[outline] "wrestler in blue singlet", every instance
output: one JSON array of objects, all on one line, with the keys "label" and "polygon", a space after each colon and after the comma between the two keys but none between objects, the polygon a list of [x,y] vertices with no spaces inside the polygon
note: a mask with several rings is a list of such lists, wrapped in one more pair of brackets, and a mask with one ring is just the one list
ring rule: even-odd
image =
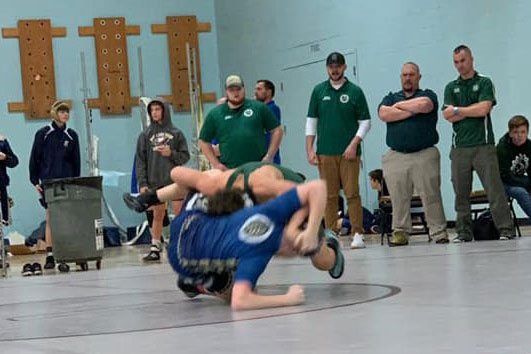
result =
[{"label": "wrestler in blue singlet", "polygon": [[201,203],[197,194],[188,199],[183,210],[178,217],[173,220],[171,227],[171,238],[168,250],[168,259],[174,270],[182,276],[190,278],[200,278],[207,274],[235,271],[234,281],[248,281],[254,287],[259,277],[263,272],[271,258],[279,249],[285,226],[296,211],[302,207],[295,187],[280,196],[266,203],[249,208],[245,208],[229,215],[217,216],[208,215],[205,211],[196,206]]}]

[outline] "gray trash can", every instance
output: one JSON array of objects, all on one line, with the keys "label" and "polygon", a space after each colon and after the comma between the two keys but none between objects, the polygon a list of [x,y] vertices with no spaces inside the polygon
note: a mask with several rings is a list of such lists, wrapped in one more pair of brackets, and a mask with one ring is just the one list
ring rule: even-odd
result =
[{"label": "gray trash can", "polygon": [[101,205],[102,193],[102,176],[80,177],[48,180],[44,182],[45,197],[49,211],[54,256],[59,264],[58,269],[62,272],[66,272],[70,269],[66,262],[75,262],[80,265],[82,270],[88,270],[88,261],[96,261],[96,268],[100,269],[104,246],[103,233],[103,225]]}]

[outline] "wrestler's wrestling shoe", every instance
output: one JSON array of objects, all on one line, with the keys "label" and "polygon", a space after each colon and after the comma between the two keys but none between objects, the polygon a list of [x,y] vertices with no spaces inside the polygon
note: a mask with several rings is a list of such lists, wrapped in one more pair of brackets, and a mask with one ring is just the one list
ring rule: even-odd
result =
[{"label": "wrestler's wrestling shoe", "polygon": [[124,193],[123,196],[123,200],[126,205],[128,208],[140,213],[146,211],[150,206],[145,199],[146,199],[144,194],[136,194]]},{"label": "wrestler's wrestling shoe", "polygon": [[188,298],[193,298],[201,294],[219,296],[230,292],[233,284],[233,271],[226,271],[221,273],[210,273],[203,278],[202,285],[197,285],[189,281],[187,283],[186,278],[179,276],[177,282],[177,286]]},{"label": "wrestler's wrestling shoe", "polygon": [[123,195],[123,199],[126,205],[131,209],[136,211],[140,213],[146,211],[150,207],[161,203],[157,196],[156,191],[148,190],[147,192],[139,194],[135,194],[125,193]]},{"label": "wrestler's wrestling shoe", "polygon": [[325,229],[325,235],[327,246],[331,248],[336,254],[336,259],[333,267],[329,271],[330,276],[334,279],[337,279],[341,277],[344,271],[344,257],[341,248],[340,243],[335,233],[331,230]]},{"label": "wrestler's wrestling shoe", "polygon": [[160,253],[162,252],[162,248],[154,244],[153,243],[150,247],[150,249],[149,253],[145,255],[142,259],[146,262],[155,262],[160,261],[161,258]]},{"label": "wrestler's wrestling shoe", "polygon": [[196,285],[191,284],[187,284],[181,276],[179,276],[177,282],[177,287],[189,298],[194,298],[200,294],[205,292],[201,291],[199,287]]}]

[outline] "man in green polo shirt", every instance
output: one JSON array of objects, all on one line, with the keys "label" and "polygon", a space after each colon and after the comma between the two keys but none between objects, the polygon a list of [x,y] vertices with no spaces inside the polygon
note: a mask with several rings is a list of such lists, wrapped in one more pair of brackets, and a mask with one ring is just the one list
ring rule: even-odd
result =
[{"label": "man in green polo shirt", "polygon": [[436,94],[428,89],[419,89],[421,74],[418,65],[412,62],[407,62],[402,66],[401,79],[402,90],[385,96],[379,107],[379,118],[387,124],[386,142],[390,149],[382,158],[383,171],[392,202],[393,212],[392,216],[393,234],[389,241],[389,246],[398,246],[407,245],[412,226],[410,208],[412,195],[414,187],[421,198],[430,234],[437,243],[449,243],[448,236],[446,230],[446,220],[442,203],[440,188],[440,153],[434,145],[438,143],[439,138],[436,128],[438,103]]},{"label": "man in green polo shirt", "polygon": [[[353,239],[350,248],[364,248],[361,199],[359,192],[359,174],[361,150],[360,143],[370,128],[370,115],[364,94],[360,87],[349,81],[344,75],[346,69],[345,58],[341,53],[333,52],[326,58],[326,65],[329,79],[315,86],[312,93],[309,106],[306,125],[306,145],[307,157],[310,164],[318,166],[320,177],[326,181],[328,193],[325,220],[326,227],[338,231],[337,226],[339,198],[339,189],[343,188],[347,201],[349,217],[352,225]],[[314,143],[317,135],[317,148],[314,152]]]},{"label": "man in green polo shirt", "polygon": [[494,87],[490,79],[480,75],[473,68],[473,58],[470,50],[467,46],[461,45],[454,49],[453,54],[454,65],[461,76],[447,84],[444,94],[444,103],[443,112],[445,119],[452,123],[453,129],[452,149],[450,153],[453,185],[455,194],[455,209],[457,214],[456,225],[457,236],[453,242],[467,242],[473,240],[473,228],[470,207],[470,194],[472,187],[472,170],[476,171],[486,192],[495,224],[500,233],[500,239],[512,239],[515,235],[507,200],[500,176],[490,113],[496,103]]},{"label": "man in green polo shirt", "polygon": [[[222,170],[235,168],[245,163],[256,161],[272,162],[280,144],[283,134],[280,124],[270,109],[262,103],[254,100],[246,99],[243,82],[238,75],[229,75],[226,80],[226,102],[217,106],[209,112],[201,129],[199,137],[199,146],[214,168]],[[219,160],[215,155],[211,142],[215,137],[219,144],[220,155]],[[271,132],[271,139],[268,149],[264,145],[264,133],[267,131]]]}]

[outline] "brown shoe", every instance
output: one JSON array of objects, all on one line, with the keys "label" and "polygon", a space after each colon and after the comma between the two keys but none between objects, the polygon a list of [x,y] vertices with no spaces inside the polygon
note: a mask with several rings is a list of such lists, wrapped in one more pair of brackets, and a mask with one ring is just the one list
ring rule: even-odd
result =
[{"label": "brown shoe", "polygon": [[397,246],[403,246],[408,245],[408,243],[409,233],[405,231],[395,231],[392,236],[389,240],[388,242],[390,247]]},{"label": "brown shoe", "polygon": [[431,236],[433,241],[435,241],[436,244],[444,244],[449,243],[449,239],[448,235],[446,231],[441,231]]}]

